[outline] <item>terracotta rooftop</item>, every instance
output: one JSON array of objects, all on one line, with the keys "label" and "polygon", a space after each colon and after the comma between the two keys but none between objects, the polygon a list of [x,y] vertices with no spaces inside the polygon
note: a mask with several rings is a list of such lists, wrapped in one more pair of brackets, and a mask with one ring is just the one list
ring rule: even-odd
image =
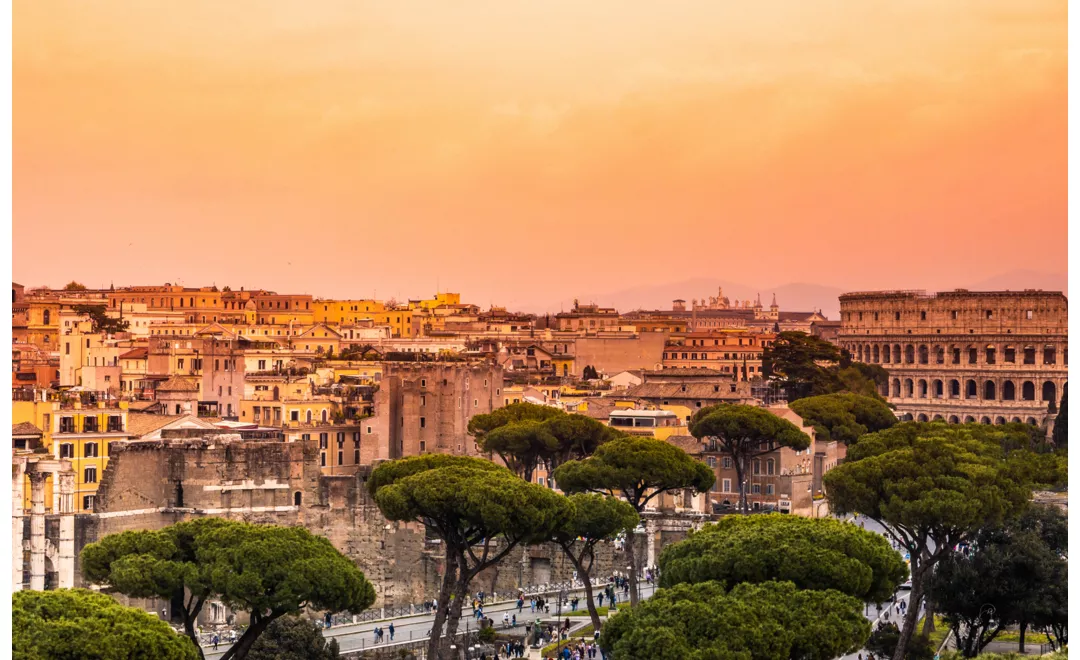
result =
[{"label": "terracotta rooftop", "polygon": [[148,348],[136,348],[132,350],[120,355],[118,359],[146,359],[148,356]]},{"label": "terracotta rooftop", "polygon": [[199,388],[197,384],[188,379],[177,376],[174,376],[157,386],[156,390],[162,392],[197,392]]},{"label": "terracotta rooftop", "polygon": [[647,383],[642,385],[629,388],[625,393],[625,397],[632,397],[650,399],[691,399],[714,400],[742,400],[746,395],[736,392],[731,392],[730,384],[724,384],[716,385],[704,383],[688,383],[684,385],[676,383]]},{"label": "terracotta rooftop", "polygon": [[144,413],[129,413],[128,418],[128,434],[139,437],[153,432],[184,416],[148,414]]},{"label": "terracotta rooftop", "polygon": [[698,439],[689,435],[671,435],[665,439],[666,442],[679,448],[691,455],[701,453],[702,449],[702,442]]},{"label": "terracotta rooftop", "polygon": [[35,435],[39,436],[43,435],[43,431],[30,422],[22,422],[18,424],[13,424],[12,431],[12,436],[18,436]]}]

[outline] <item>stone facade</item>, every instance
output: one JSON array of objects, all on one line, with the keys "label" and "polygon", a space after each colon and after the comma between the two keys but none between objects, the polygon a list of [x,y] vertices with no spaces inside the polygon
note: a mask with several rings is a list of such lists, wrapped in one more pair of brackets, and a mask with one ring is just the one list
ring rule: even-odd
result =
[{"label": "stone facade", "polygon": [[958,290],[933,294],[908,291],[851,293],[840,296],[842,324],[837,343],[859,361],[879,365],[889,371],[889,382],[883,393],[901,418],[923,421],[942,420],[952,423],[975,422],[998,424],[1019,421],[1041,426],[1050,433],[1067,377],[1067,300],[1061,292],[1028,291],[976,292]]},{"label": "stone facade", "polygon": [[361,463],[368,464],[381,459],[390,459],[429,453],[446,453],[464,455],[481,455],[473,439],[467,432],[468,419],[477,414],[484,414],[502,406],[503,373],[501,368],[490,364],[443,362],[428,363],[386,362],[379,390],[375,395],[375,416],[362,422]]},{"label": "stone facade", "polygon": [[[444,568],[442,545],[428,536],[422,526],[387,521],[366,490],[371,468],[365,465],[352,476],[325,476],[319,470],[317,441],[290,443],[242,440],[236,433],[187,430],[166,431],[161,441],[114,442],[112,457],[101,484],[95,514],[76,516],[75,551],[107,535],[129,530],[158,529],[182,520],[212,516],[257,523],[303,526],[315,534],[324,536],[362,569],[377,589],[376,607],[404,606],[432,599],[437,593]],[[498,565],[476,577],[475,590],[508,591],[524,585],[567,581],[575,570],[555,545],[542,545],[513,551]],[[688,530],[701,525],[707,517],[659,511],[649,514],[634,541],[643,565],[654,565],[664,545],[684,539]],[[625,556],[610,542],[599,549],[592,572],[599,577],[616,571],[625,572]],[[136,602],[147,610],[160,611],[167,603]]]}]

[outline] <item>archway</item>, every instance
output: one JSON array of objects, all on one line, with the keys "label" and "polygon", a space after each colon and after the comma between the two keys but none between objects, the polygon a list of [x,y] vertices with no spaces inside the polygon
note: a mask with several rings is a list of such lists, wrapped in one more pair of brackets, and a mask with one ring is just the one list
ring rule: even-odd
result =
[{"label": "archway", "polygon": [[915,349],[913,345],[909,344],[905,346],[904,353],[904,359],[905,363],[909,364],[913,364],[915,361]]},{"label": "archway", "polygon": [[961,389],[959,380],[953,380],[949,381],[949,398],[960,398],[961,394]]},{"label": "archway", "polygon": [[936,422],[940,421],[944,421],[944,420],[943,416],[939,414],[935,414],[933,418],[932,417],[932,421]]},{"label": "archway", "polygon": [[933,390],[932,388],[934,398],[943,398],[944,392],[944,384],[942,380],[934,380],[933,383]]},{"label": "archway", "polygon": [[1042,401],[1057,403],[1056,390],[1056,385],[1051,381],[1047,381],[1043,383],[1042,392]]},{"label": "archway", "polygon": [[1033,382],[1029,381],[1025,381],[1022,386],[1022,400],[1029,401],[1035,401],[1035,387]]},{"label": "archway", "polygon": [[913,380],[909,378],[904,380],[904,396],[908,398],[912,398],[914,393],[914,385]]},{"label": "archway", "polygon": [[1002,400],[1015,400],[1016,396],[1016,391],[1015,384],[1010,380],[1006,380],[1003,384]]},{"label": "archway", "polygon": [[973,380],[968,380],[966,383],[966,398],[971,399],[975,399],[978,397],[977,386],[976,382]]},{"label": "archway", "polygon": [[964,421],[965,425],[967,423],[972,423],[976,422],[974,417],[969,415],[965,417]]},{"label": "archway", "polygon": [[925,345],[920,345],[918,349],[919,364],[929,364],[929,348]]},{"label": "archway", "polygon": [[938,347],[935,351],[935,360],[936,364],[945,364],[945,352],[942,347]]},{"label": "archway", "polygon": [[882,363],[887,364],[891,362],[891,346],[887,344],[882,347]]},{"label": "archway", "polygon": [[986,381],[984,385],[984,399],[989,400],[996,400],[996,384],[992,381]]},{"label": "archway", "polygon": [[926,414],[920,413],[917,417],[917,421],[920,422],[927,422],[928,418]]},{"label": "archway", "polygon": [[880,355],[879,346],[875,344],[872,349],[872,360],[875,364],[880,362]]},{"label": "archway", "polygon": [[951,424],[958,424],[959,422],[959,418],[955,415],[953,415],[948,418],[948,423]]},{"label": "archway", "polygon": [[928,394],[928,388],[927,381],[921,378],[918,382],[918,394],[919,398],[927,398]]},{"label": "archway", "polygon": [[994,425],[1003,425],[1006,423],[1006,419],[1000,416],[995,419]]},{"label": "archway", "polygon": [[980,424],[983,424],[988,425],[992,422],[988,416],[983,416],[980,420]]},{"label": "archway", "polygon": [[1038,426],[1038,423],[1035,418],[1032,417],[1028,417],[1026,421],[1027,424],[1034,426]]},{"label": "archway", "polygon": [[901,385],[899,379],[893,379],[892,386],[892,396],[895,398],[899,398],[901,395]]}]

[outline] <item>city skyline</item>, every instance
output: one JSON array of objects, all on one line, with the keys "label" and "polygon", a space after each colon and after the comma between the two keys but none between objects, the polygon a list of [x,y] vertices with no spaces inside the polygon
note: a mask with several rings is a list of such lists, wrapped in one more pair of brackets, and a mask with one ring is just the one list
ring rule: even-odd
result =
[{"label": "city skyline", "polygon": [[[558,299],[696,278],[731,279],[763,288],[797,281],[857,290],[896,287],[948,290],[1017,270],[1066,273],[1066,3],[996,1],[973,3],[912,2],[873,8],[851,3],[773,3],[767,8],[688,2],[666,7],[610,3],[478,4],[420,12],[360,3],[188,3],[181,12],[126,3],[66,4],[15,3],[13,42],[14,278],[29,285],[86,282],[240,284],[333,297],[379,291],[379,297],[428,295],[433,286],[514,308],[539,309]],[[34,258],[30,247],[48,240],[55,256],[48,262]]]}]

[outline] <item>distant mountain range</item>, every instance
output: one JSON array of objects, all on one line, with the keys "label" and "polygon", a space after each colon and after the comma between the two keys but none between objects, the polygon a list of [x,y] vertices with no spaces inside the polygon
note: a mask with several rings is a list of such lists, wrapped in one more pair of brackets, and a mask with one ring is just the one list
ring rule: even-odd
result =
[{"label": "distant mountain range", "polygon": [[[676,282],[645,286],[602,294],[585,294],[577,298],[580,303],[595,303],[603,307],[613,307],[623,312],[641,309],[671,309],[673,299],[684,299],[688,306],[693,298],[702,299],[717,295],[719,287],[732,304],[737,300],[755,300],[759,293],[764,307],[770,306],[774,293],[782,311],[820,311],[829,319],[839,319],[839,296],[845,292],[868,289],[864,287],[841,288],[811,283],[792,283],[771,287],[756,287],[736,282],[704,278],[695,278]],[[973,291],[986,290],[1008,290],[1041,289],[1067,292],[1067,278],[1065,274],[1018,270],[974,282],[942,287],[938,290],[965,288]],[[572,298],[553,302],[540,311],[551,313],[572,310],[574,302]]]}]

